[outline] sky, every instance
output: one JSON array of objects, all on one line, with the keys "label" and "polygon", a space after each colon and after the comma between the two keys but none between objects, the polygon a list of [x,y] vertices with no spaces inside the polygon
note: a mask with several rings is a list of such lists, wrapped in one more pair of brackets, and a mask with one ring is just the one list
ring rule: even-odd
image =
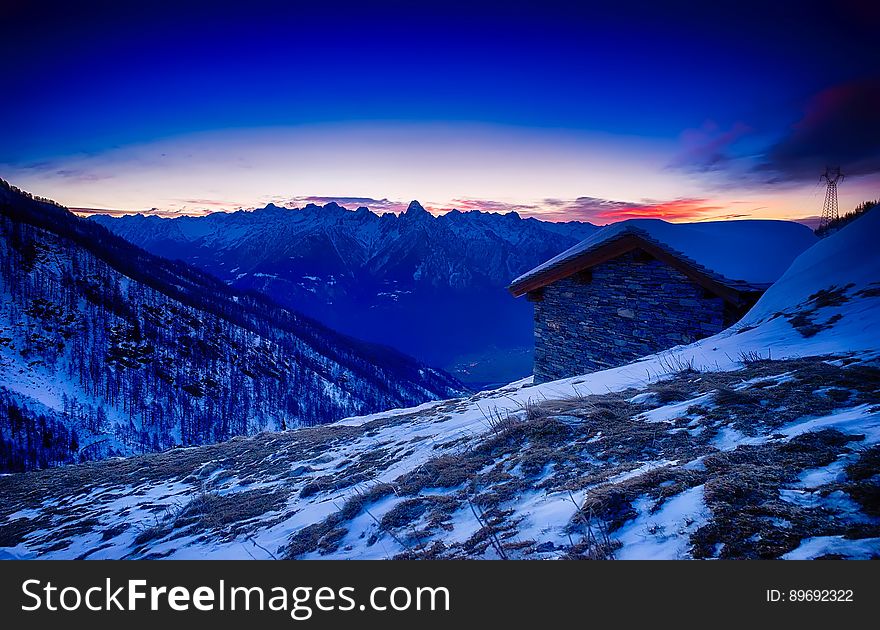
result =
[{"label": "sky", "polygon": [[0,23],[0,46],[5,92],[0,101],[0,176],[16,186],[74,208],[173,215],[334,201],[353,209],[364,204],[377,212],[402,210],[412,198],[437,214],[453,208],[508,212],[552,220],[586,220],[601,224],[632,217],[656,217],[679,221],[753,217],[804,219],[819,214],[825,193],[818,178],[827,165],[840,166],[847,177],[839,187],[842,210],[880,194],[880,9],[847,0],[814,7],[807,3],[715,3],[699,9],[676,3],[467,2],[238,3],[234,6],[151,3],[145,7],[73,3],[49,12],[42,4],[11,0]]}]

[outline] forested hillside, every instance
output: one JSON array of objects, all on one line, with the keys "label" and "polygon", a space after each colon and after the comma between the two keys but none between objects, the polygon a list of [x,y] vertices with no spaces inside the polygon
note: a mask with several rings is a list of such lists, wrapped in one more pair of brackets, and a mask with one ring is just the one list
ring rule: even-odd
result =
[{"label": "forested hillside", "polygon": [[329,330],[256,294],[236,291],[201,271],[146,253],[94,223],[82,220],[50,202],[33,198],[3,183],[0,189],[0,460],[1,470],[21,470],[224,440],[233,436],[317,424],[358,413],[368,413],[450,396],[462,390],[454,379],[387,348],[364,343]]}]

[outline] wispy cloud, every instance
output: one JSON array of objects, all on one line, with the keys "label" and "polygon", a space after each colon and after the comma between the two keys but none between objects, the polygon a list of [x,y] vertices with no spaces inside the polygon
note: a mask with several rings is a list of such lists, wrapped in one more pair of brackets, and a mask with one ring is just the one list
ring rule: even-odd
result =
[{"label": "wispy cloud", "polygon": [[266,201],[287,207],[301,207],[308,204],[324,205],[333,202],[350,209],[356,209],[360,207],[367,207],[376,213],[391,212],[397,213],[405,211],[409,201],[391,200],[386,198],[378,199],[370,197],[344,196],[312,196],[278,197],[267,197]]},{"label": "wispy cloud", "polygon": [[716,213],[725,209],[724,206],[716,205],[706,199],[698,199],[687,198],[664,201],[654,201],[650,200],[640,203],[607,210],[599,214],[598,218],[615,221],[631,218],[657,218],[671,221],[696,220],[705,218],[707,214]]},{"label": "wispy cloud", "polygon": [[112,179],[113,175],[92,169],[70,166],[59,160],[44,160],[23,164],[19,168],[23,173],[39,175],[48,179],[64,180],[71,183],[81,182],[88,183],[103,181]]},{"label": "wispy cloud", "polygon": [[789,129],[785,135],[770,147],[756,170],[767,174],[771,181],[815,180],[826,165],[838,166],[851,175],[866,175],[880,172],[880,81],[880,77],[837,85],[818,93],[807,103],[803,116]]},{"label": "wispy cloud", "polygon": [[239,201],[225,200],[205,198],[197,198],[195,199],[179,199],[178,201],[183,204],[191,206],[205,206],[221,208],[228,208],[243,207],[247,205]]},{"label": "wispy cloud", "polygon": [[53,172],[57,177],[84,182],[94,182],[107,180],[112,178],[112,175],[106,174],[100,174],[79,169],[60,169]]},{"label": "wispy cloud", "polygon": [[770,185],[796,186],[816,181],[826,166],[839,166],[848,174],[854,176],[880,174],[880,76],[866,79],[833,85],[815,94],[804,102],[800,113],[785,126],[775,121],[771,124],[737,122],[727,129],[709,121],[698,129],[685,130],[680,139],[681,148],[669,164],[669,169],[712,176],[720,188],[752,188]]},{"label": "wispy cloud", "polygon": [[76,207],[69,207],[70,211],[80,216],[107,215],[116,217],[139,214],[160,216],[161,217],[172,218],[182,216],[199,216],[207,213],[182,212],[179,210],[173,210],[154,208],[146,210],[131,210],[98,208]]},{"label": "wispy cloud", "polygon": [[504,213],[514,211],[524,216],[553,221],[586,221],[602,224],[633,218],[658,218],[671,221],[690,221],[747,216],[746,214],[730,212],[728,207],[704,198],[686,198],[667,200],[622,201],[595,197],[579,197],[574,199],[546,198],[532,203],[522,204],[490,200],[468,200],[464,204],[459,200],[455,200],[457,209],[465,209]]},{"label": "wispy cloud", "polygon": [[735,159],[732,150],[738,141],[753,132],[752,128],[744,123],[738,122],[728,129],[722,129],[714,121],[707,121],[703,126],[697,129],[687,129],[681,135],[682,150],[671,162],[670,167],[701,173],[720,170],[730,166],[731,161]]},{"label": "wispy cloud", "polygon": [[526,215],[541,211],[541,205],[533,203],[516,203],[508,201],[481,199],[460,198],[454,199],[442,210],[447,211],[454,209],[462,211],[477,211],[503,213],[514,212]]},{"label": "wispy cloud", "polygon": [[555,221],[578,220],[602,224],[634,218],[657,218],[672,221],[690,221],[706,219],[710,215],[723,211],[726,207],[702,198],[686,198],[670,200],[642,200],[637,202],[614,200],[592,197],[580,197],[572,200],[558,199],[545,199],[540,205],[540,209],[534,212],[533,216],[547,220]]}]

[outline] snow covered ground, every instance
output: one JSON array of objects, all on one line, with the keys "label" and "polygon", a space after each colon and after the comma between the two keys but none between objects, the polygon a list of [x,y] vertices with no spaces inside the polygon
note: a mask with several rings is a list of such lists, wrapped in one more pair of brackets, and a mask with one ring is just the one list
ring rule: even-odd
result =
[{"label": "snow covered ground", "polygon": [[741,322],[721,334],[614,369],[535,386],[527,380],[473,396],[346,420],[324,427],[241,438],[222,444],[0,478],[0,556],[15,558],[391,558],[395,557],[544,558],[795,558],[880,556],[880,256],[870,244],[880,232],[880,212],[872,212],[805,252]]}]

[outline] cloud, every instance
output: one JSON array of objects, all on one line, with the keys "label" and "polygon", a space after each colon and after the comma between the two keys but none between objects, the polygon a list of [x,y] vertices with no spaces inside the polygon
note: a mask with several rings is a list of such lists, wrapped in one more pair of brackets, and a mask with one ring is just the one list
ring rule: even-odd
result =
[{"label": "cloud", "polygon": [[[687,198],[661,201],[653,200],[644,200],[636,202],[613,200],[595,197],[579,197],[574,199],[547,198],[531,203],[514,203],[507,201],[484,199],[453,199],[449,207],[441,207],[429,204],[424,206],[437,214],[454,209],[465,211],[472,210],[501,213],[516,212],[522,216],[551,221],[586,221],[602,224],[634,218],[658,218],[674,221],[707,219],[707,215],[726,209],[703,198]],[[710,218],[731,218],[745,215],[739,214],[728,214],[721,217],[715,216]]]},{"label": "cloud", "polygon": [[60,179],[72,182],[97,182],[112,179],[114,176],[106,173],[99,173],[89,169],[76,167],[64,166],[62,162],[57,160],[45,160],[25,164],[20,167],[21,171],[30,175],[37,174],[50,179]]},{"label": "cloud", "polygon": [[457,209],[461,211],[476,211],[502,213],[514,212],[527,214],[540,211],[540,205],[532,204],[515,203],[507,201],[492,200],[486,199],[458,198],[451,201],[447,207],[437,209],[441,211],[448,211],[453,209]]},{"label": "cloud", "polygon": [[619,201],[593,197],[579,197],[573,200],[553,199],[545,199],[543,204],[552,208],[552,212],[543,212],[544,216],[553,216],[558,215],[568,218],[565,220],[585,220],[594,222],[603,219],[607,216],[636,207],[637,203],[631,202]]},{"label": "cloud", "polygon": [[176,199],[166,207],[160,208],[155,207],[148,209],[112,209],[85,207],[69,207],[71,211],[79,215],[84,216],[95,214],[105,214],[113,216],[119,216],[139,214],[166,217],[189,216],[204,216],[216,212],[232,212],[246,205],[236,201],[201,198],[191,198],[189,199]]},{"label": "cloud", "polygon": [[625,207],[609,209],[599,214],[598,218],[616,221],[632,218],[657,218],[671,221],[682,220],[697,220],[705,218],[707,214],[713,213],[724,210],[723,206],[713,205],[709,200],[700,198],[685,198],[665,201],[647,201]]},{"label": "cloud", "polygon": [[[669,164],[669,168],[701,175],[715,175],[715,185],[725,188],[816,182],[826,166],[840,166],[845,174],[855,176],[880,173],[880,77],[833,85],[815,94],[803,103],[801,113],[785,126],[780,127],[778,122],[760,122],[761,115],[753,123],[737,122],[725,129],[710,120],[697,129],[688,129],[680,135],[681,148]],[[776,116],[767,111],[770,120]]]},{"label": "cloud", "polygon": [[671,167],[701,173],[720,170],[729,166],[734,157],[731,152],[732,148],[739,140],[753,132],[752,128],[744,123],[738,121],[729,130],[722,130],[714,121],[708,121],[698,129],[688,129],[683,132],[681,138],[683,148],[670,164]]},{"label": "cloud", "polygon": [[205,198],[198,198],[194,199],[180,199],[176,200],[184,204],[189,205],[206,206],[224,208],[228,208],[241,207],[245,205],[241,202],[237,201],[222,200]]},{"label": "cloud", "polygon": [[54,175],[62,178],[74,180],[82,182],[96,182],[111,179],[112,175],[102,174],[98,174],[93,172],[89,172],[81,169],[59,169],[54,172]]},{"label": "cloud", "polygon": [[818,93],[807,103],[803,116],[787,130],[784,136],[768,148],[756,171],[767,175],[770,182],[803,180],[816,181],[826,166],[840,166],[847,175],[864,175],[880,172],[880,77],[837,85]]},{"label": "cloud", "polygon": [[673,221],[698,220],[707,218],[708,214],[716,213],[724,208],[701,198],[686,198],[662,201],[654,200],[644,200],[637,202],[620,201],[593,197],[580,197],[572,200],[556,199],[545,199],[542,203],[543,208],[534,214],[538,218],[555,221],[579,220],[602,224],[634,218],[657,218]]},{"label": "cloud", "polygon": [[79,216],[106,215],[117,217],[128,215],[143,214],[171,218],[182,216],[200,216],[200,213],[190,212],[184,212],[177,210],[165,210],[157,208],[152,208],[148,210],[127,210],[79,207],[68,207],[70,211]]},{"label": "cloud", "polygon": [[393,212],[397,213],[405,211],[408,205],[409,201],[393,201],[386,198],[378,199],[368,197],[346,196],[295,196],[297,197],[277,198],[268,199],[274,203],[283,205],[287,207],[301,207],[310,203],[318,205],[323,205],[333,202],[350,209],[355,209],[359,207],[367,207],[372,211],[380,214],[384,212]]}]

